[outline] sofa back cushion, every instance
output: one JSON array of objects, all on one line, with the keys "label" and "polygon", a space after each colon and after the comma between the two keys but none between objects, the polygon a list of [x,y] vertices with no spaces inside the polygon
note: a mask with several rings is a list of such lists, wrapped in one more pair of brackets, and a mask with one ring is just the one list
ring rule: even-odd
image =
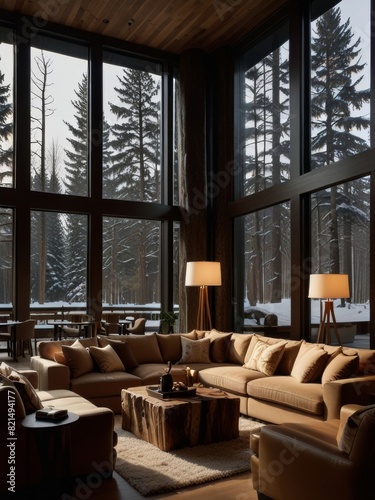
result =
[{"label": "sofa back cushion", "polygon": [[232,333],[229,346],[227,360],[230,363],[238,364],[243,365],[245,361],[245,356],[249,347],[250,342],[253,334],[248,334]]},{"label": "sofa back cushion", "polygon": [[227,361],[228,351],[229,351],[230,341],[232,334],[228,333],[220,332],[214,329],[209,332],[205,332],[205,337],[210,339],[210,349],[209,353],[211,362],[218,363],[223,363]]},{"label": "sofa back cushion", "polygon": [[301,346],[292,369],[291,374],[298,382],[304,383],[315,382],[320,379],[329,357],[328,352],[323,349],[323,347],[313,344],[303,342]]},{"label": "sofa back cushion", "polygon": [[[358,349],[359,361],[359,367],[358,372],[363,375],[375,375],[375,350],[369,349]],[[343,352],[347,351],[344,347]],[[349,350],[352,351],[352,349]]]},{"label": "sofa back cushion", "polygon": [[159,347],[164,363],[171,361],[173,364],[179,361],[182,355],[181,336],[194,340],[196,339],[196,333],[194,329],[192,332],[184,334],[177,333],[164,335],[162,334],[156,334]]},{"label": "sofa back cushion", "polygon": [[357,374],[359,365],[359,357],[357,353],[350,355],[342,352],[334,356],[329,359],[327,364],[322,375],[322,384],[332,381],[337,380],[348,378]]},{"label": "sofa back cushion", "polygon": [[163,363],[163,359],[160,351],[157,339],[156,333],[142,336],[130,335],[127,337],[127,341],[134,356],[138,364],[153,363]]}]

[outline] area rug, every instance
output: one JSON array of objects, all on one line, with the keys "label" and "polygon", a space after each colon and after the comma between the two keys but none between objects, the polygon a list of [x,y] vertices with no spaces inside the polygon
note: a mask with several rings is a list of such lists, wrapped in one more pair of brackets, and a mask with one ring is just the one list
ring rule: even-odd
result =
[{"label": "area rug", "polygon": [[250,432],[260,428],[263,424],[244,417],[239,418],[239,438],[223,442],[184,448],[165,453],[155,446],[137,438],[129,432],[125,431],[121,428],[121,419],[119,415],[116,419],[116,430],[118,434],[117,457],[115,470],[120,475],[143,496],[149,496],[211,481],[221,479],[250,470],[250,458],[252,453],[249,447]]}]

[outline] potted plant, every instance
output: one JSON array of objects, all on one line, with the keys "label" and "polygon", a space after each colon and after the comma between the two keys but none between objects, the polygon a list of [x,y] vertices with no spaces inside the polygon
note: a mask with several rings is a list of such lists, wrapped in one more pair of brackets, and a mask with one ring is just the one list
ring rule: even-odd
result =
[{"label": "potted plant", "polygon": [[174,327],[178,318],[178,313],[171,311],[167,312],[161,311],[160,316],[160,333],[166,334],[173,333],[174,331]]}]

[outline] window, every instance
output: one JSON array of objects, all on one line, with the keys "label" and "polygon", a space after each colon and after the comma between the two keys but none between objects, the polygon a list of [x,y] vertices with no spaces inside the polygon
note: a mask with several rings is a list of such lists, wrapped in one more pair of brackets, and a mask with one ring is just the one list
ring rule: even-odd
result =
[{"label": "window", "polygon": [[311,157],[312,169],[324,166],[364,151],[370,147],[370,21],[370,0],[360,0],[360,6],[350,0],[343,0],[334,7],[326,11],[313,22],[311,28],[311,108],[312,112],[311,129]]},{"label": "window", "polygon": [[[348,274],[349,280],[351,297],[347,299],[335,299],[335,311],[336,321],[341,323],[354,322],[369,322],[369,302],[370,294],[369,281],[370,259],[369,245],[370,223],[370,177],[365,177],[356,180],[322,190],[311,195],[311,239],[312,273],[323,273]],[[319,301],[311,300],[311,307],[312,323],[319,323]]]},{"label": "window", "polygon": [[0,304],[7,306],[11,305],[13,302],[13,210],[2,207],[0,207],[0,284],[1,282],[0,291]]},{"label": "window", "polygon": [[63,305],[79,305],[85,307],[87,300],[87,215],[39,211],[32,211],[31,216],[31,300],[32,306],[41,305],[47,305],[51,307],[59,307]]},{"label": "window", "polygon": [[103,68],[104,91],[103,100],[104,109],[103,140],[103,196],[107,198],[148,202],[161,202],[161,69],[160,65],[134,59],[121,55],[105,52]]},{"label": "window", "polygon": [[[286,33],[286,26],[277,33],[276,40],[282,42],[270,51],[268,44],[264,43],[252,51],[245,54],[241,60],[240,84],[239,145],[240,162],[242,166],[243,176],[238,186],[238,196],[246,196],[260,191],[289,179],[290,152],[289,122],[290,118],[289,105],[289,42],[285,41]],[[253,57],[259,57],[259,53],[266,54],[259,60]]]},{"label": "window", "polygon": [[[246,215],[242,219],[240,225],[244,235],[244,249],[243,254],[238,252],[235,258],[239,259],[243,258],[244,264],[239,263],[239,267],[244,269],[244,285],[243,296],[244,310],[239,312],[237,323],[245,328],[267,324],[264,320],[267,314],[274,314],[277,318],[272,319],[269,326],[290,324],[290,203],[285,203]],[[240,320],[243,313],[243,321]],[[239,301],[241,296],[239,292]]]},{"label": "window", "polygon": [[0,187],[13,187],[14,177],[13,132],[13,96],[14,52],[13,43],[9,43],[13,40],[13,34],[11,30],[0,27]]},{"label": "window", "polygon": [[88,196],[88,77],[87,48],[40,35],[33,38],[33,46],[31,50],[31,187],[37,191],[68,194],[80,196]]},{"label": "window", "polygon": [[116,304],[137,305],[155,305],[160,308],[160,223],[151,221],[113,217],[104,217],[103,224],[103,304],[110,305]]}]

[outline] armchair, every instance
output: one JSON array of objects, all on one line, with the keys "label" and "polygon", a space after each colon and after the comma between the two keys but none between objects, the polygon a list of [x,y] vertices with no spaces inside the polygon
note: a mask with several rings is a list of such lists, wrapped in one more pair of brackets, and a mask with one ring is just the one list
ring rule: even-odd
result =
[{"label": "armchair", "polygon": [[145,329],[146,319],[144,318],[139,318],[135,320],[134,326],[130,327],[127,328],[126,332],[127,334],[144,335],[145,333]]},{"label": "armchair", "polygon": [[335,497],[344,500],[365,500],[373,498],[375,484],[373,471],[375,470],[375,406],[359,407],[355,405],[347,405],[342,408],[340,419],[310,424],[295,424],[267,425],[262,427],[258,435],[252,436],[250,445],[255,455],[251,457],[253,485],[258,494],[258,499],[291,500],[330,500]]}]

